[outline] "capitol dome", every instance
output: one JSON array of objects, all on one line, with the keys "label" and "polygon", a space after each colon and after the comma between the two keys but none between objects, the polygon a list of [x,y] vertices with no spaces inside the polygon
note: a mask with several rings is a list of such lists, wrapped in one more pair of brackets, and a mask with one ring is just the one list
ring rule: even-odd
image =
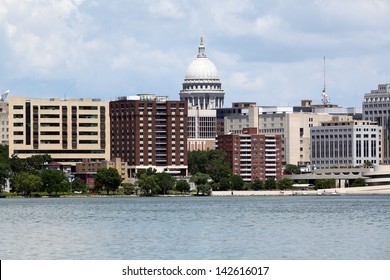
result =
[{"label": "capitol dome", "polygon": [[190,103],[191,105],[200,109],[214,109],[223,107],[224,96],[224,92],[221,87],[221,83],[217,69],[213,62],[208,59],[205,53],[205,48],[203,44],[203,39],[201,39],[197,57],[188,67],[185,76],[182,89],[180,92],[180,100],[184,100]]},{"label": "capitol dome", "polygon": [[185,79],[215,79],[219,80],[219,77],[217,69],[213,62],[211,62],[208,58],[204,57],[205,58],[198,58],[193,61],[188,67],[185,75]]}]

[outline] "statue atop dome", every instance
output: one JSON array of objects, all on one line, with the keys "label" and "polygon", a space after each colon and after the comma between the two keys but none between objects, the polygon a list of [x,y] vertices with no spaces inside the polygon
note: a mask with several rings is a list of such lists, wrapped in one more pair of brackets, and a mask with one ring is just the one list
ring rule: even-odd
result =
[{"label": "statue atop dome", "polygon": [[224,92],[221,86],[221,83],[217,69],[213,62],[208,59],[205,53],[205,47],[203,43],[203,37],[200,37],[200,44],[198,50],[198,54],[195,60],[188,66],[185,76],[182,89],[180,92],[180,100],[186,100],[194,107],[201,109],[214,109],[223,108],[224,98]]},{"label": "statue atop dome", "polygon": [[207,57],[205,53],[205,48],[203,44],[203,37],[200,37],[200,46],[199,46],[197,58],[205,58]]}]

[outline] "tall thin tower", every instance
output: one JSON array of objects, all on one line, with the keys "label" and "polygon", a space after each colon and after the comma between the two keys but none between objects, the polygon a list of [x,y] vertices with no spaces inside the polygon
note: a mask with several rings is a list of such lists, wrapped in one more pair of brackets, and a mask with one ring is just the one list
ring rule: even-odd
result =
[{"label": "tall thin tower", "polygon": [[326,59],[324,55],[323,62],[323,75],[324,73],[323,82],[322,98],[321,100],[323,105],[329,105],[330,101],[329,102],[329,98],[326,92],[326,72],[325,63]]}]

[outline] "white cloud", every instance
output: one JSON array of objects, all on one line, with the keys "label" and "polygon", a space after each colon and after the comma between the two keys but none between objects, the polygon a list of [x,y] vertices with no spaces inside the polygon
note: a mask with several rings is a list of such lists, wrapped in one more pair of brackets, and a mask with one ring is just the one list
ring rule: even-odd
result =
[{"label": "white cloud", "polygon": [[159,0],[155,1],[153,0],[148,3],[148,9],[149,13],[155,16],[156,16],[164,18],[173,19],[175,20],[184,18],[186,14],[183,10],[181,10],[178,4],[181,2],[169,0]]},{"label": "white cloud", "polygon": [[[206,53],[218,68],[226,94],[226,100],[237,101],[241,98],[268,104],[294,104],[304,97],[319,101],[322,84],[322,57],[326,54],[329,68],[329,92],[331,99],[341,104],[351,103],[360,104],[360,99],[356,96],[385,80],[386,72],[390,73],[388,47],[390,43],[390,2],[385,0],[327,0],[283,1],[253,0],[177,1],[173,0],[125,1],[107,1],[101,0],[87,1],[67,0],[23,1],[3,0],[0,4],[0,41],[1,47],[0,84],[8,88],[8,84],[16,85],[28,92],[34,92],[32,80],[38,83],[55,85],[57,80],[68,86],[69,90],[79,95],[90,94],[106,96],[108,90],[122,94],[126,92],[152,92],[169,95],[173,99],[177,98],[186,67],[196,56],[199,36],[205,36]],[[46,95],[54,94],[51,89]]]}]

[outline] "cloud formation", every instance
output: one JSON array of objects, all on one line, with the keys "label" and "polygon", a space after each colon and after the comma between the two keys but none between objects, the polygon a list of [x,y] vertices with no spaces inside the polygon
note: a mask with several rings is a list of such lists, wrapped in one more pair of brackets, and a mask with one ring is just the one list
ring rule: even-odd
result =
[{"label": "cloud formation", "polygon": [[323,78],[323,56],[326,55],[327,87],[331,102],[348,107],[360,105],[364,93],[376,87],[378,83],[390,82],[390,54],[388,50],[390,46],[390,2],[386,0],[304,0],[298,1],[234,0],[198,1],[158,0],[136,1],[71,0],[13,1],[3,0],[0,4],[0,90],[10,89],[12,95],[22,95],[32,97],[97,97],[110,100],[122,95],[133,95],[144,92],[167,95],[172,99],[178,99],[186,68],[196,56],[200,36],[205,37],[206,53],[217,67],[226,93],[225,106],[234,101],[255,101],[260,105],[297,105],[301,99],[312,99],[314,103],[320,103]]}]

